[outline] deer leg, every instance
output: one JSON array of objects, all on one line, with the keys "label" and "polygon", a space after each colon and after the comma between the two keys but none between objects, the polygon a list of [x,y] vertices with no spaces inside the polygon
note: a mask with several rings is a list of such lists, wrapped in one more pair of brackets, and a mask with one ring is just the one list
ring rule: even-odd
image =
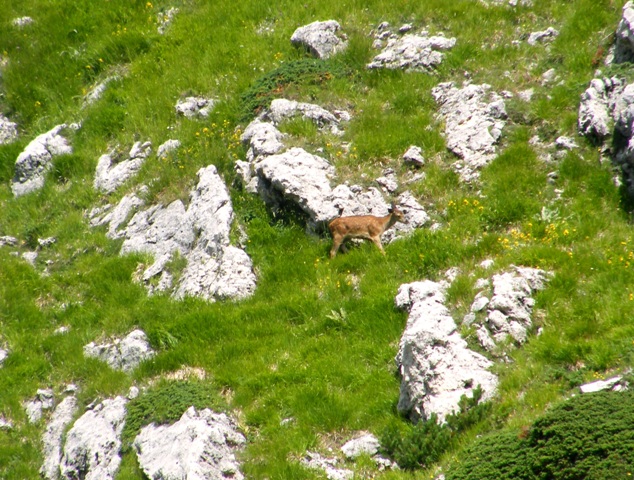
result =
[{"label": "deer leg", "polygon": [[342,244],[343,240],[343,237],[337,236],[333,236],[333,243],[332,247],[330,251],[330,258],[334,258],[337,252]]},{"label": "deer leg", "polygon": [[376,236],[378,237],[371,237],[372,242],[379,248],[380,252],[384,255],[386,255],[385,251],[384,251],[380,237]]}]

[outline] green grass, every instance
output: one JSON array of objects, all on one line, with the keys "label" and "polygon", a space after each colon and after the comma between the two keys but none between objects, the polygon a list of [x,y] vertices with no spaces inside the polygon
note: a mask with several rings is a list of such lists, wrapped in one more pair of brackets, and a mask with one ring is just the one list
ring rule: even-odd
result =
[{"label": "green grass", "polygon": [[[18,247],[0,247],[0,345],[12,351],[0,372],[0,414],[13,420],[14,430],[0,430],[0,478],[36,478],[41,464],[40,440],[45,424],[29,425],[22,404],[40,388],[78,383],[80,404],[126,393],[132,384],[150,388],[130,406],[127,442],[144,423],[177,419],[188,402],[233,413],[249,442],[240,459],[249,478],[319,478],[297,462],[307,449],[328,453],[360,430],[408,432],[412,427],[396,413],[399,385],[394,359],[407,316],[392,304],[400,284],[428,278],[439,281],[448,268],[458,266],[462,272],[449,290],[449,306],[459,320],[473,299],[475,279],[492,274],[477,267],[483,259],[495,259],[495,274],[513,264],[540,267],[556,273],[546,289],[536,297],[535,324],[544,332],[509,354],[511,362],[494,366],[500,377],[499,393],[482,421],[461,430],[446,451],[420,472],[399,471],[379,474],[368,461],[355,467],[361,476],[391,479],[421,478],[470,456],[480,433],[510,440],[583,382],[633,366],[634,250],[629,200],[614,186],[612,168],[599,162],[597,149],[579,137],[580,149],[546,164],[528,141],[536,134],[546,144],[560,135],[574,135],[579,96],[602,63],[600,56],[617,24],[623,1],[546,0],[531,7],[487,7],[474,0],[320,2],[306,5],[287,1],[230,3],[113,1],[101,4],[60,0],[5,1],[0,12],[0,55],[9,60],[0,77],[0,112],[19,123],[20,140],[0,147],[0,234],[18,237]],[[273,98],[280,96],[349,111],[353,117],[341,139],[296,118],[282,125],[290,143],[319,153],[336,165],[340,180],[368,185],[389,166],[404,180],[410,169],[401,164],[401,155],[413,143],[423,148],[425,180],[408,186],[442,228],[435,233],[425,229],[387,247],[386,258],[368,243],[328,260],[329,238],[307,235],[303,218],[291,213],[274,216],[257,197],[231,187],[236,221],[248,234],[247,250],[259,276],[254,297],[240,302],[175,301],[163,295],[150,296],[132,280],[138,265],[152,260],[142,255],[119,257],[120,241],[109,240],[102,229],[90,229],[85,214],[94,206],[116,202],[134,186],[148,184],[147,204],[187,201],[198,169],[213,162],[229,186],[234,182],[233,162],[245,156],[238,137],[250,119]],[[534,101],[507,100],[509,119],[502,136],[499,156],[482,171],[480,184],[463,186],[449,166],[456,160],[445,148],[444,128],[430,91],[441,81],[464,82],[466,72],[474,83],[490,83],[494,91],[534,89]],[[383,20],[397,27],[404,22],[458,39],[435,73],[427,74],[365,70],[375,52],[368,32]],[[16,157],[33,137],[61,123],[81,122],[83,127],[69,137],[75,153],[56,158],[43,190],[14,200],[10,187]],[[163,161],[151,156],[136,177],[110,197],[92,190],[97,159],[112,148],[126,152],[135,141],[151,140],[154,150],[169,138],[178,138],[183,146]],[[158,354],[129,375],[112,371],[97,361],[83,357],[82,346],[92,340],[122,335],[142,327]],[[328,17],[338,20],[349,37],[349,50],[327,62],[317,62],[289,43],[297,26]],[[175,102],[186,94],[214,97],[220,102],[207,120],[189,120],[176,116]],[[175,384],[158,378],[187,366],[205,370],[206,379]],[[562,33],[548,46],[511,43],[552,25]],[[133,453],[126,449],[118,479],[143,479]],[[83,96],[97,83],[117,73],[99,102],[82,108]],[[174,5],[181,10],[164,36],[157,33],[156,14]],[[551,67],[561,76],[553,87],[542,87],[539,77]],[[30,14],[36,23],[17,31],[10,20]],[[623,66],[603,70],[633,79],[633,69]],[[18,256],[37,249],[35,269]],[[39,250],[38,238],[57,237],[54,245]],[[560,174],[553,185],[546,180],[553,170]],[[64,336],[53,332],[62,325],[71,328]],[[182,260],[174,259],[174,269],[183,269]]]}]

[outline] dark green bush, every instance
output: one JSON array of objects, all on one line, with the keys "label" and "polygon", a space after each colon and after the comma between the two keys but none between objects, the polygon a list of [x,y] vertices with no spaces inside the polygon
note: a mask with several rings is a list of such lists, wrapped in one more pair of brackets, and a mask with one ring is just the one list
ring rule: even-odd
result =
[{"label": "dark green bush", "polygon": [[602,392],[574,397],[558,405],[536,421],[530,429],[523,433],[504,432],[481,439],[466,451],[460,462],[447,475],[447,480],[484,480],[488,479],[503,480],[587,480],[629,478],[634,470],[634,393],[630,392]]}]

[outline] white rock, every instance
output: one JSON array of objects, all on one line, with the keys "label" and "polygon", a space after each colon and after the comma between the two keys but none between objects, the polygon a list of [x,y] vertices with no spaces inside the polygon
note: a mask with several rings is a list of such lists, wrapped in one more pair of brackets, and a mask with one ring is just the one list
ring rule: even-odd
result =
[{"label": "white rock", "polygon": [[263,121],[268,121],[277,126],[283,121],[294,117],[299,116],[311,121],[321,128],[331,127],[338,127],[340,123],[340,117],[344,117],[349,120],[350,116],[347,112],[339,111],[339,116],[336,115],[315,104],[304,103],[285,99],[274,99],[271,103],[269,108],[262,113],[258,118]]},{"label": "white rock", "polygon": [[566,150],[572,150],[578,148],[578,146],[575,141],[571,137],[561,136],[555,140],[555,145],[559,148]]},{"label": "white rock", "polygon": [[[615,109],[615,105],[624,89],[623,81],[615,77],[610,78],[594,79],[591,81],[589,86],[582,95],[579,108],[578,125],[579,132],[583,135],[595,140],[601,141],[611,133],[613,125],[612,113]],[[618,110],[622,111],[623,107]]]},{"label": "white rock", "polygon": [[18,241],[18,239],[14,237],[10,236],[0,236],[0,247],[8,245],[13,246],[17,245]]},{"label": "white rock", "polygon": [[65,430],[72,420],[77,409],[77,402],[76,398],[72,396],[68,396],[58,404],[54,411],[42,437],[44,462],[40,470],[43,477],[49,480],[57,480],[59,477],[59,470],[62,453],[62,438]]},{"label": "white rock", "polygon": [[378,453],[380,446],[379,440],[373,434],[366,434],[362,436],[351,440],[345,443],[341,448],[341,450],[348,459],[352,460],[364,454],[372,456]]},{"label": "white rock", "polygon": [[272,123],[266,122],[257,119],[249,124],[241,136],[241,141],[248,146],[247,155],[247,160],[251,162],[261,155],[265,156],[275,154],[281,151],[284,147],[282,141],[283,135]]},{"label": "white rock", "polygon": [[106,193],[111,193],[124,183],[130,178],[136,175],[148,157],[151,152],[151,142],[142,143],[137,141],[133,146],[126,160],[115,162],[115,156],[114,152],[102,155],[99,159],[97,165],[95,179],[93,184],[95,189],[100,190]]},{"label": "white rock", "polygon": [[166,158],[169,153],[176,150],[181,147],[181,142],[176,139],[169,139],[158,147],[157,153],[157,157],[162,159]]},{"label": "white rock", "polygon": [[198,116],[200,117],[207,118],[214,107],[216,103],[216,100],[200,97],[187,97],[178,101],[175,107],[177,113],[191,119]]},{"label": "white rock", "polygon": [[420,147],[412,145],[408,149],[403,156],[404,162],[418,166],[422,166],[426,163],[421,153],[422,149]]},{"label": "white rock", "polygon": [[195,479],[220,479],[229,478],[240,480],[244,478],[234,454],[246,441],[243,435],[238,432],[236,424],[224,414],[217,414],[208,409],[198,412],[191,406],[182,416],[180,420],[174,424],[157,426],[153,424],[143,427],[133,443],[138,455],[139,464],[148,478],[168,480]]},{"label": "white rock", "polygon": [[119,455],[121,444],[120,438],[125,422],[127,400],[120,396],[113,399],[107,399],[82,415],[74,424],[67,434],[60,468],[61,478],[69,480],[75,480],[80,478],[84,480],[113,480],[118,469],[121,459]]},{"label": "white rock", "polygon": [[616,32],[616,43],[614,57],[614,63],[630,62],[634,60],[634,4],[632,1],[628,1],[623,7],[622,12],[622,17],[618,25]]},{"label": "white rock", "polygon": [[16,123],[12,122],[7,118],[0,113],[0,145],[12,143],[14,141],[18,138],[18,132]]},{"label": "white rock", "polygon": [[17,27],[21,28],[25,27],[34,23],[34,21],[31,17],[27,16],[22,16],[24,17],[15,18],[12,20],[12,24]]},{"label": "white rock", "polygon": [[545,85],[551,84],[558,79],[558,77],[555,69],[551,68],[542,74],[542,78],[541,82],[542,86],[547,86]]},{"label": "white rock", "polygon": [[10,419],[6,419],[3,415],[0,415],[0,430],[11,430],[13,427],[13,423]]},{"label": "white rock", "polygon": [[40,135],[30,142],[25,149],[17,158],[15,174],[11,184],[11,188],[14,195],[16,197],[41,189],[44,185],[45,176],[52,166],[52,161],[55,156],[72,153],[72,147],[68,145],[67,140],[59,134],[67,125],[62,124],[45,133]]},{"label": "white rock", "polygon": [[98,101],[106,90],[109,83],[120,78],[117,76],[111,76],[106,78],[101,82],[94,87],[85,95],[84,100],[84,106],[90,105]]},{"label": "white rock", "polygon": [[3,365],[4,361],[8,358],[9,354],[9,351],[5,349],[0,348],[0,369]]},{"label": "white rock", "polygon": [[479,312],[483,310],[489,303],[489,299],[484,296],[482,296],[475,299],[470,308],[471,313],[472,312]]},{"label": "white rock", "polygon": [[26,252],[22,253],[22,258],[28,263],[32,266],[36,266],[36,261],[38,257],[38,253],[36,252]]},{"label": "white rock", "polygon": [[52,408],[54,403],[54,395],[52,389],[38,389],[34,399],[24,404],[24,406],[29,422],[34,423],[38,422],[42,416],[42,410],[48,410]]},{"label": "white rock", "polygon": [[443,60],[443,55],[439,50],[447,50],[453,48],[456,42],[455,38],[448,39],[440,36],[433,36],[407,34],[402,37],[390,38],[382,52],[375,56],[372,62],[367,65],[367,68],[374,69],[378,68],[399,69],[403,69],[413,71],[429,71],[436,67]]},{"label": "white rock", "polygon": [[471,396],[476,386],[481,386],[483,393],[483,400],[488,400],[495,394],[498,382],[497,377],[488,370],[493,364],[481,355],[470,350],[457,331],[457,327],[445,305],[445,287],[441,284],[429,281],[401,285],[395,300],[397,307],[408,309],[409,315],[405,331],[401,339],[396,361],[401,378],[401,390],[398,405],[398,411],[415,419],[429,419],[432,414],[436,414],[441,422],[451,413],[457,410],[460,399],[463,395]]},{"label": "white rock", "polygon": [[163,35],[166,31],[169,26],[173,23],[175,17],[179,12],[179,8],[175,7],[172,7],[164,11],[161,11],[157,16],[157,23],[158,25],[157,30],[159,34]]},{"label": "white rock", "polygon": [[124,196],[116,206],[104,215],[100,216],[100,212],[90,219],[91,226],[108,225],[107,236],[112,239],[118,239],[125,235],[125,230],[121,229],[129,218],[131,214],[143,206],[146,203],[133,192]]},{"label": "white rock", "polygon": [[315,452],[307,452],[305,456],[301,459],[301,463],[308,468],[325,472],[327,480],[352,480],[354,476],[354,472],[348,469],[338,468],[338,462],[336,458],[326,458]]},{"label": "white rock", "polygon": [[291,43],[305,47],[316,57],[322,59],[326,59],[339,52],[347,49],[347,37],[340,32],[341,27],[337,21],[333,20],[323,21],[319,21],[297,28],[291,38]]},{"label": "white rock", "polygon": [[144,332],[140,330],[134,330],[122,339],[115,339],[110,343],[100,344],[98,345],[92,342],[84,346],[84,355],[88,357],[96,358],[107,363],[111,368],[124,371],[129,372],[136,368],[140,363],[153,357],[155,353],[151,347]]},{"label": "white rock", "polygon": [[531,45],[535,45],[538,43],[542,43],[549,42],[555,39],[559,35],[559,31],[553,28],[554,27],[550,27],[543,31],[539,31],[531,33],[527,41]]},{"label": "white rock", "polygon": [[592,393],[600,391],[613,389],[615,386],[621,382],[622,378],[621,376],[616,376],[609,379],[597,381],[580,386],[581,393]]}]

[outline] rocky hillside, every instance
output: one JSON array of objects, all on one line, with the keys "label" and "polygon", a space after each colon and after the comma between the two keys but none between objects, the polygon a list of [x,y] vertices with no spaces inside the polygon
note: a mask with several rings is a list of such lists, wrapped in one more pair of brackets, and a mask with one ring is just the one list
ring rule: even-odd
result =
[{"label": "rocky hillside", "polygon": [[[493,0],[358,2],[208,4],[194,0],[81,2],[9,1],[0,19],[0,479],[362,478],[527,479],[628,478],[634,465],[630,383],[634,351],[634,239],[631,223],[634,200],[634,4],[607,0]],[[348,238],[339,250],[330,237],[344,237],[356,228],[371,242]]]}]

